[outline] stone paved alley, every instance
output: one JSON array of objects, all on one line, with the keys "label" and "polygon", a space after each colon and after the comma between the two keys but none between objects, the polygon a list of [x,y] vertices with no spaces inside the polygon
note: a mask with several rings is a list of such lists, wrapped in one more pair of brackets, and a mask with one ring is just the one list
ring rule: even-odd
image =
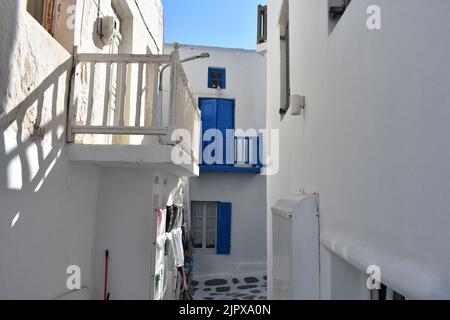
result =
[{"label": "stone paved alley", "polygon": [[257,274],[233,276],[204,276],[196,277],[196,281],[194,281],[195,292],[194,297],[195,300],[267,300],[267,277],[264,272],[260,274]]}]

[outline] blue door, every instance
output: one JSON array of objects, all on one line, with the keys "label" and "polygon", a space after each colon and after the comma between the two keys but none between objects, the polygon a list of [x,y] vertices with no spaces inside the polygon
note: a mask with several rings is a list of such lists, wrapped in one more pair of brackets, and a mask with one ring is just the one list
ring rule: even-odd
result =
[{"label": "blue door", "polygon": [[[202,130],[203,134],[210,129],[218,129],[222,133],[223,139],[223,148],[222,159],[216,159],[215,163],[222,165],[226,164],[226,148],[227,144],[225,140],[227,136],[227,130],[235,130],[235,104],[234,100],[222,99],[206,99],[201,98],[199,101],[200,108],[202,112]],[[206,142],[202,142],[203,149],[210,144],[216,144],[214,140],[213,142],[208,141]],[[234,152],[234,150],[230,150],[230,152]]]}]

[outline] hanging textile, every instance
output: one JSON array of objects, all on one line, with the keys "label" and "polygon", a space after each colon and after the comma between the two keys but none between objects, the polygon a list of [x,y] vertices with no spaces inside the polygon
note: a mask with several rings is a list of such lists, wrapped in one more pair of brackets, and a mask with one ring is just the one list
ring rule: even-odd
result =
[{"label": "hanging textile", "polygon": [[174,188],[171,192],[168,199],[167,206],[174,206],[172,205],[179,206],[183,206],[184,200],[184,194],[183,190],[185,186],[185,181],[181,178],[180,177],[177,187]]},{"label": "hanging textile", "polygon": [[165,273],[165,264],[164,260],[165,252],[165,244],[167,239],[166,230],[166,209],[159,208],[157,212],[157,229],[156,250],[155,273],[155,287],[154,300],[162,300],[164,296],[166,287],[165,282],[166,282]]},{"label": "hanging textile", "polygon": [[165,232],[168,233],[172,231],[176,226],[177,220],[177,213],[174,206],[169,206],[168,208],[167,206],[166,225]]},{"label": "hanging textile", "polygon": [[[186,229],[188,226],[189,217],[185,217],[186,212],[183,207],[185,200],[184,187],[185,189],[185,181],[180,179],[176,188],[173,189],[169,196],[166,209],[158,209],[157,224],[156,258],[155,281],[155,300],[161,300],[179,298],[182,300],[192,300],[192,294],[190,287],[192,276],[192,252],[189,244],[191,239],[186,237]],[[189,254],[186,260],[185,253]]]},{"label": "hanging textile", "polygon": [[175,259],[175,264],[177,268],[180,267],[184,267],[184,253],[182,237],[182,232],[181,228],[178,228],[172,231],[172,237],[173,243],[172,241],[174,255]]},{"label": "hanging textile", "polygon": [[176,206],[172,206],[167,208],[167,212],[168,216],[165,220],[169,222],[169,227],[166,226],[167,245],[166,248],[168,250],[169,260],[171,263],[171,267],[175,268],[184,267],[184,257],[183,234],[182,228],[183,218],[183,213],[182,208]]}]

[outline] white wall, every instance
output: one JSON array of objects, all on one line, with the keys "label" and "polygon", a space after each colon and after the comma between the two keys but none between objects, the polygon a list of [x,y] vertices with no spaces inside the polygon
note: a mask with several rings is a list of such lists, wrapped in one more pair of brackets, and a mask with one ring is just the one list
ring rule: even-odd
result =
[{"label": "white wall", "polygon": [[[167,186],[152,188],[154,171],[144,170],[134,175],[132,170],[117,182],[117,177],[124,171],[106,170],[91,165],[68,162],[65,153],[65,132],[68,96],[68,85],[72,64],[71,55],[26,12],[22,1],[2,1],[0,7],[0,120],[0,299],[77,299],[98,298],[98,282],[103,280],[98,278],[98,268],[97,253],[92,249],[108,245],[111,234],[102,230],[104,224],[111,229],[120,228],[115,222],[124,224],[123,233],[117,231],[117,239],[123,239],[127,234],[129,242],[117,243],[112,236],[112,268],[113,276],[121,270],[116,280],[119,284],[113,297],[132,298],[149,298],[151,263],[149,247],[151,242],[140,243],[141,247],[132,246],[151,233],[151,225],[142,212],[152,212],[154,203],[161,206],[168,196],[166,189],[178,182],[178,177],[157,173],[167,177]],[[88,52],[94,52],[96,37],[93,33],[97,12],[94,1],[73,1],[84,15],[77,15],[85,29],[76,29],[82,34],[83,42],[82,47]],[[160,0],[139,2],[147,14],[150,29],[158,26],[156,41],[162,49],[162,9]],[[69,265],[80,265],[83,290],[74,294],[69,294],[66,284],[67,277],[66,270]],[[136,23],[133,30],[142,30],[134,36],[136,44],[133,48],[138,53],[147,53],[147,43],[151,52],[158,52],[142,31],[143,24]],[[141,273],[135,273],[142,280],[138,283],[122,266],[128,258],[127,253],[118,249],[131,247],[128,253],[136,263],[125,266]],[[61,44],[71,49],[70,42],[81,40],[64,38],[65,34],[56,32],[55,36]],[[124,207],[130,210],[129,219],[120,220],[128,215],[118,216],[119,209]],[[127,183],[136,190],[131,194],[119,187]],[[125,199],[131,202],[117,202],[119,191],[125,192]],[[109,199],[111,195],[105,194],[110,188],[117,198]],[[57,20],[62,25],[65,18],[58,16]],[[108,186],[107,181],[116,181],[116,185]],[[133,0],[121,3],[135,5]],[[144,232],[139,232],[133,226],[139,226]],[[117,246],[120,258],[116,255]],[[141,255],[143,249],[148,251]]]},{"label": "white wall", "polygon": [[[374,2],[367,0],[353,1],[331,34],[328,33],[327,0],[310,0],[290,1],[291,55],[291,72],[292,94],[306,95],[306,113],[302,116],[287,115],[281,122],[279,114],[279,38],[277,22],[281,1],[269,0],[268,81],[268,128],[280,128],[280,172],[268,178],[268,208],[282,195],[297,193],[301,190],[320,193],[322,244],[364,272],[368,264],[378,264],[382,269],[382,280],[390,287],[411,298],[448,297],[449,267],[450,256],[448,252],[450,218],[447,191],[450,187],[450,153],[447,144],[450,133],[448,122],[450,118],[448,88],[450,68],[446,54],[450,48],[446,40],[450,26],[447,16],[450,5],[446,0],[421,1],[417,0],[375,1],[382,9],[382,31],[369,31],[366,27],[366,8]],[[331,290],[338,284],[335,275],[323,275],[330,282]],[[268,224],[270,246],[271,220]],[[269,270],[271,250],[269,245]]]},{"label": "white wall", "polygon": [[[139,0],[92,0],[57,0],[54,36],[70,53],[76,45],[79,53],[101,53],[106,54],[115,53],[112,45],[105,45],[100,36],[101,28],[100,18],[116,15],[115,10],[122,20],[121,25],[122,44],[119,50],[121,54],[163,54],[163,35],[164,31],[163,18],[163,8],[160,0],[143,1]],[[88,106],[90,74],[91,67],[90,63],[79,63],[77,82],[78,115],[77,120],[80,124],[85,124]],[[93,100],[94,106],[92,113],[92,125],[101,125],[103,120],[103,105],[105,90],[106,64],[96,64]],[[135,124],[137,90],[138,82],[138,65],[128,65],[127,74],[127,94],[125,98],[125,124],[130,126]],[[78,135],[76,141],[85,144],[108,144],[112,143],[133,144],[142,144],[144,136],[121,136],[117,137],[93,135]],[[145,94],[141,107],[142,111],[141,124],[144,125],[144,117],[151,123],[152,105],[146,102],[153,101],[153,85],[149,77],[153,74],[153,66],[147,66],[144,71],[144,77],[149,83],[145,81],[143,85]],[[75,19],[72,18],[73,10],[71,6],[76,6]],[[115,114],[110,107],[110,118]],[[70,25],[70,21],[75,21],[74,28]],[[150,139],[152,143],[157,139]]]},{"label": "white wall", "polygon": [[142,14],[143,20],[136,19],[136,28],[139,28],[138,34],[142,36],[136,37],[135,46],[141,46],[141,48],[149,43],[150,51],[155,54],[162,54],[164,49],[163,47],[164,43],[164,9],[161,0],[137,0],[137,5]]},{"label": "white wall", "polygon": [[68,75],[71,65],[70,55],[30,16],[22,10],[21,2],[3,1],[0,10],[1,50],[0,73],[1,110],[0,117],[0,285],[0,299],[53,299],[67,293],[66,282],[66,268],[71,265],[81,266],[82,287],[88,286],[91,275],[91,250],[93,242],[99,171],[91,166],[83,166],[69,163],[64,155],[67,90]]},{"label": "white wall", "polygon": [[195,254],[194,261],[194,269],[195,275],[223,273],[232,273],[234,265],[251,264],[256,264],[250,267],[250,271],[255,268],[262,272],[266,268],[260,268],[265,261],[266,257],[266,248],[265,244],[266,238],[266,223],[265,219],[266,205],[265,203],[266,199],[265,192],[266,180],[265,176],[250,174],[224,174],[204,173],[198,178],[191,178],[190,184],[191,201],[207,201],[232,202],[231,255],[209,255]]},{"label": "white wall", "polygon": [[151,296],[152,277],[152,265],[154,261],[153,250],[155,238],[156,223],[155,209],[166,205],[170,191],[178,184],[178,178],[170,175],[146,169],[104,168],[102,172],[95,232],[95,243],[93,261],[93,299],[103,299],[105,250],[109,250],[110,259],[109,264],[109,279],[108,283],[111,300],[131,299],[138,300],[149,300]]},{"label": "white wall", "polygon": [[[266,251],[265,238],[266,223],[264,214],[266,210],[266,177],[253,174],[224,174],[204,173],[198,178],[191,178],[190,183],[191,201],[219,201],[232,203],[232,241],[231,256],[195,254],[194,266],[196,275],[203,274],[229,273],[246,264],[250,264],[248,270],[265,270]],[[249,50],[182,45],[180,49],[180,60],[206,52],[210,53],[210,58],[192,61],[183,64],[186,73],[195,98],[212,98],[235,99],[235,120],[237,129],[265,129],[265,76],[266,70],[265,59],[254,51]],[[208,89],[208,67],[215,67],[226,68],[227,86],[225,90]],[[165,93],[169,87],[170,71],[166,71],[164,78],[165,82],[164,87]],[[170,53],[173,49],[173,45],[165,45],[165,52]],[[164,100],[166,107],[166,116],[169,100],[166,93]]]},{"label": "white wall", "polygon": [[[188,78],[189,84],[197,101],[199,97],[210,98],[236,99],[236,128],[249,129],[264,129],[266,116],[264,109],[266,104],[265,87],[265,59],[255,51],[251,50],[220,48],[202,46],[182,45],[180,49],[180,60],[206,52],[210,53],[210,58],[197,60],[182,64]],[[208,88],[208,67],[215,67],[226,68],[227,84],[227,88],[220,91]],[[170,75],[170,69],[164,72],[164,113],[165,119],[167,119],[169,100],[168,94]],[[173,50],[173,45],[165,45],[165,53],[168,54]]]},{"label": "white wall", "polygon": [[[123,31],[127,36],[124,40],[129,53],[138,53],[143,54],[148,53],[147,49],[154,54],[161,54],[163,50],[164,27],[163,22],[163,8],[161,0],[88,0],[55,0],[56,14],[54,18],[53,34],[57,41],[71,53],[74,45],[79,46],[80,52],[100,52],[109,53],[109,48],[102,43],[98,33],[100,30],[97,18],[107,16],[114,15],[112,8],[113,6],[120,15],[123,20]],[[72,22],[76,22],[74,29]]]}]

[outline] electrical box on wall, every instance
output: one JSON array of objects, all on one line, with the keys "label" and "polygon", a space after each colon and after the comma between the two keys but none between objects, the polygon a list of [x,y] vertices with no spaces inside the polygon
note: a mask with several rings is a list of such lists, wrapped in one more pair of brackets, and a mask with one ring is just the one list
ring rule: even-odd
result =
[{"label": "electrical box on wall", "polygon": [[292,95],[291,98],[290,102],[291,114],[294,115],[301,115],[303,110],[305,109],[305,96],[296,95]]},{"label": "electrical box on wall", "polygon": [[273,262],[272,279],[273,296],[268,298],[278,300],[320,300],[319,263],[319,222],[317,197],[314,195],[295,195],[282,198],[272,207],[272,218],[273,223],[272,228],[273,254],[271,258]]}]

